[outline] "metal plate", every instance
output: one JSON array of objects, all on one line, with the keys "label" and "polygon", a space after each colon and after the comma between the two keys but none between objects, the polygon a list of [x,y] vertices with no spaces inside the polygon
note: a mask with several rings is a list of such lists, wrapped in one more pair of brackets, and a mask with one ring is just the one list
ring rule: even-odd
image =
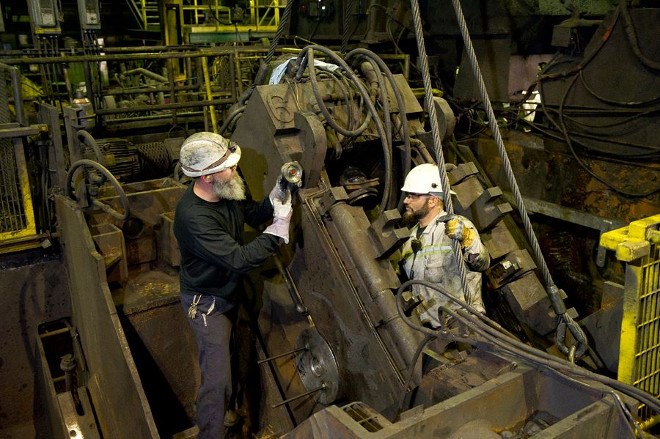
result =
[{"label": "metal plate", "polygon": [[309,391],[322,387],[318,394],[318,401],[323,404],[327,405],[332,403],[336,399],[339,392],[339,377],[338,368],[335,356],[330,347],[323,337],[314,329],[306,329],[299,335],[296,348],[306,348],[296,356],[296,363],[297,371],[306,389]]}]

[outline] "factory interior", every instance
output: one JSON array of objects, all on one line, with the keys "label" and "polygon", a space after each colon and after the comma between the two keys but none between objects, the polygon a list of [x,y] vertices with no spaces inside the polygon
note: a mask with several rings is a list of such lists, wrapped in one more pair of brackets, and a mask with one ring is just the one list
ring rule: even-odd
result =
[{"label": "factory interior", "polygon": [[[200,131],[219,133],[241,146],[239,170],[254,200],[265,198],[286,164],[294,164],[301,182],[294,192],[290,242],[245,278],[243,302],[237,324],[237,422],[226,430],[228,438],[660,438],[660,1],[651,0],[0,0],[0,303],[4,311],[0,326],[0,438],[196,438],[195,400],[200,378],[195,339],[179,299],[179,248],[172,229],[176,203],[191,182],[177,160],[184,139]],[[485,315],[456,311],[457,328],[432,329],[418,317],[427,304],[409,300],[410,283],[397,269],[397,258],[411,231],[402,221],[404,179],[411,168],[424,163],[438,164],[448,212],[471,219],[490,255],[490,267],[482,274]],[[250,239],[262,232],[245,228]]]}]

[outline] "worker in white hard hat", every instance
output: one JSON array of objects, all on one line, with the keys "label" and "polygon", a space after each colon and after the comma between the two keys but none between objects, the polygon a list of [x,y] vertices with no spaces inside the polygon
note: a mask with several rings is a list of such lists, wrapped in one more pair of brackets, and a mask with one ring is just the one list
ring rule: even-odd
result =
[{"label": "worker in white hard hat", "polygon": [[[208,132],[201,132],[192,135],[183,142],[180,152],[180,166],[185,175],[193,178],[192,183],[182,196],[176,208],[173,228],[180,250],[180,282],[181,300],[190,324],[196,334],[202,382],[196,400],[196,419],[199,430],[198,439],[223,438],[225,434],[225,411],[229,409],[227,402],[232,390],[232,374],[230,358],[230,335],[240,299],[241,275],[259,266],[278,250],[278,246],[289,241],[289,226],[292,210],[289,191],[276,183],[269,196],[259,202],[246,199],[245,183],[236,171],[241,154],[239,146],[220,135]],[[244,237],[244,223],[256,228],[268,222],[272,223],[258,236],[248,243]]]},{"label": "worker in white hard hat", "polygon": [[[402,252],[401,267],[409,279],[423,280],[436,284],[453,296],[465,302],[458,264],[452,245],[452,240],[457,240],[462,250],[462,257],[467,266],[468,294],[468,304],[480,313],[485,313],[481,292],[482,285],[481,272],[487,269],[490,263],[489,253],[481,241],[478,233],[472,222],[460,215],[454,215],[448,218],[444,206],[444,196],[441,184],[438,166],[429,163],[416,166],[407,175],[402,189],[405,209],[403,220],[407,225],[412,226],[409,240],[403,245]],[[460,306],[440,292],[420,284],[413,284],[412,291],[414,298],[421,302],[416,311],[422,323],[433,328],[438,328],[444,325],[444,316],[439,315],[439,306],[457,310]]]}]

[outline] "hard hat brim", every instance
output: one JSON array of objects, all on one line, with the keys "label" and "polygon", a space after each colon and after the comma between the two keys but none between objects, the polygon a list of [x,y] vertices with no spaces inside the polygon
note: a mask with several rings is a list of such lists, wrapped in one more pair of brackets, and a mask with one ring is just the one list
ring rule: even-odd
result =
[{"label": "hard hat brim", "polygon": [[232,167],[236,165],[240,161],[241,155],[241,148],[236,144],[232,142],[232,144],[235,148],[234,152],[230,153],[226,160],[221,163],[217,166],[201,171],[192,171],[182,168],[183,173],[187,176],[193,178],[216,173]]}]

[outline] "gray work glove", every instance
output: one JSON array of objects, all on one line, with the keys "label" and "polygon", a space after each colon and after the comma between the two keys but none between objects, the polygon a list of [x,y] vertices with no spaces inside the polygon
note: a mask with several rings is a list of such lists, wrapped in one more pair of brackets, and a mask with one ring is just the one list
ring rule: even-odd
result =
[{"label": "gray work glove", "polygon": [[274,211],[272,224],[267,227],[264,231],[265,233],[277,236],[282,239],[283,239],[285,244],[289,244],[289,226],[292,213],[291,198],[289,197],[287,201],[283,203],[279,198],[274,198],[273,205]]},{"label": "gray work glove", "polygon": [[275,205],[274,201],[277,199],[283,202],[287,201],[290,196],[290,192],[287,184],[283,183],[283,179],[281,175],[280,175],[277,180],[274,187],[272,189],[269,194],[269,198],[272,204]]}]

